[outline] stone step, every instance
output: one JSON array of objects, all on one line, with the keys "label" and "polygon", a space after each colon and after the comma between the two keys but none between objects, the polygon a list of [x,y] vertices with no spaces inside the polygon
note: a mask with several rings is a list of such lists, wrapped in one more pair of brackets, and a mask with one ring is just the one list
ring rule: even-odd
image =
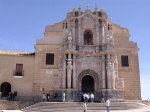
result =
[{"label": "stone step", "polygon": [[[27,112],[60,112],[58,111],[63,112],[67,111],[65,110],[72,111],[79,111],[83,110],[83,102],[63,102],[65,103],[61,102],[40,102],[23,109],[22,110],[22,111]],[[140,102],[112,102],[110,106],[110,109],[113,110],[127,110],[131,109],[140,108],[145,106],[147,106]],[[99,110],[106,110],[105,103],[88,103],[87,107],[89,111],[90,110],[92,111]]]}]

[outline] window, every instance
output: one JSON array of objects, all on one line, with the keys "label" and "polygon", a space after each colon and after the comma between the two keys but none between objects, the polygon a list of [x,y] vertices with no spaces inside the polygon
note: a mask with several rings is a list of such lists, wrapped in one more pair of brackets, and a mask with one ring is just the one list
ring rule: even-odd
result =
[{"label": "window", "polygon": [[128,60],[128,56],[121,56],[121,61],[122,67],[128,67],[129,65]]},{"label": "window", "polygon": [[46,65],[54,65],[54,54],[48,53],[46,55]]},{"label": "window", "polygon": [[84,33],[84,45],[93,45],[93,35],[91,31],[90,30],[86,30]]},{"label": "window", "polygon": [[23,76],[23,64],[16,64],[16,69],[14,75],[17,76]]}]

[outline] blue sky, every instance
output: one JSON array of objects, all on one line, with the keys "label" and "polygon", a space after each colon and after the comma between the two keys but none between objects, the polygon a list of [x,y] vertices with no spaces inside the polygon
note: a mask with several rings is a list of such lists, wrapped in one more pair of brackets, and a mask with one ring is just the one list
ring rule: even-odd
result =
[{"label": "blue sky", "polygon": [[150,0],[0,0],[0,50],[5,50],[24,51],[33,52],[35,51],[34,46],[36,42],[36,39],[39,39],[43,37],[43,33],[46,25],[51,25],[59,22],[65,19],[67,11],[72,11],[73,8],[78,8],[79,4],[82,6],[82,10],[84,11],[89,3],[91,11],[94,11],[95,4],[97,4],[99,9],[104,8],[108,15],[110,21],[124,28],[128,28],[130,35],[131,35],[130,40],[134,42],[137,42],[139,50],[140,78],[141,76],[141,87],[142,99],[147,99],[150,95],[150,83],[149,85],[150,79],[150,63],[149,59],[150,55],[149,51],[150,45]]}]

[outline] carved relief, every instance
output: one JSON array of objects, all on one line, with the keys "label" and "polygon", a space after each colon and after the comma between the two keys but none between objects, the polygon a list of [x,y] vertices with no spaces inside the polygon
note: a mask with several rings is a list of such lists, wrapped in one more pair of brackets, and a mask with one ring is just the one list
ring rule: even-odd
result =
[{"label": "carved relief", "polygon": [[114,39],[112,35],[108,33],[106,33],[106,43],[109,44],[114,45]]},{"label": "carved relief", "polygon": [[94,22],[92,17],[90,16],[85,16],[83,19],[83,24],[82,22],[83,28],[87,29],[88,28],[94,28]]},{"label": "carved relief", "polygon": [[54,77],[52,83],[53,87],[55,88],[59,88],[61,85],[61,77],[58,75],[54,75]]},{"label": "carved relief", "polygon": [[101,70],[100,59],[99,57],[87,56],[83,56],[85,57],[77,57],[76,62],[76,66],[77,64],[76,68],[77,74],[83,70],[89,68],[94,70],[98,72],[99,74]]},{"label": "carved relief", "polygon": [[58,63],[60,75],[62,76],[63,74],[63,64],[64,60],[62,55],[59,59],[59,65]]},{"label": "carved relief", "polygon": [[123,79],[116,79],[116,89],[123,89],[124,85],[124,83]]}]

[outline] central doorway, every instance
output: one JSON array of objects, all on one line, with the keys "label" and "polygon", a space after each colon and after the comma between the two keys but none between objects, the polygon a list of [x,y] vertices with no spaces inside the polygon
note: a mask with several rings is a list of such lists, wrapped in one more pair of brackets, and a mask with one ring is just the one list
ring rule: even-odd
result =
[{"label": "central doorway", "polygon": [[87,75],[83,77],[82,80],[82,92],[85,93],[94,93],[94,78],[91,76]]}]

